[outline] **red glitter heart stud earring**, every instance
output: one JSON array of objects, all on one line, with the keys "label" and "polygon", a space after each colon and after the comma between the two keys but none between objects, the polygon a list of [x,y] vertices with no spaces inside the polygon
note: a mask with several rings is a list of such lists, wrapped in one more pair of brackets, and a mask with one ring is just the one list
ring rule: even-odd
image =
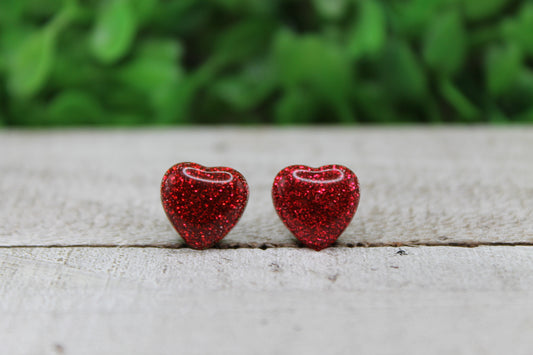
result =
[{"label": "red glitter heart stud earring", "polygon": [[294,165],[285,168],[278,173],[273,183],[272,194],[274,206],[281,220],[294,235],[306,246],[318,251],[332,245],[346,228],[355,214],[358,206],[360,196],[358,179],[353,171],[341,165],[331,165],[314,168],[302,165]]},{"label": "red glitter heart stud earring", "polygon": [[228,167],[205,167],[196,163],[186,162],[177,164],[168,169],[162,180],[161,187],[161,196],[162,204],[166,214],[172,225],[190,247],[197,249],[209,248],[222,239],[235,225],[243,213],[248,200],[249,190],[246,180],[238,171]]}]

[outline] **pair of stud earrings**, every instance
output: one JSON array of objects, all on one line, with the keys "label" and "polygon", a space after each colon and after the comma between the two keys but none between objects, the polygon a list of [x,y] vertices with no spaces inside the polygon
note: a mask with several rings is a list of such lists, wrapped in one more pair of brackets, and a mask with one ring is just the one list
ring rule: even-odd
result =
[{"label": "pair of stud earrings", "polygon": [[[249,193],[248,185],[242,174],[230,167],[205,167],[195,163],[185,162],[174,165],[166,171],[161,184],[161,198],[163,207],[168,218],[175,229],[190,247],[197,249],[209,248],[222,239],[235,225],[242,215],[247,204]],[[274,179],[272,194],[274,207],[282,221],[298,240],[306,246],[316,250],[320,250],[332,245],[349,224],[356,212],[360,196],[358,179],[354,172],[341,165],[330,165],[314,168],[302,165],[292,165],[281,170]]]}]

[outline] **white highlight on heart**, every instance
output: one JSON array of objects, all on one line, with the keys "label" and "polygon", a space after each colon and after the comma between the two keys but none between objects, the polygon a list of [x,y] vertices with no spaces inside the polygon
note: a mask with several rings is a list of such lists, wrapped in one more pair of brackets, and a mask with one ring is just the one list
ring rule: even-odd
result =
[{"label": "white highlight on heart", "polygon": [[[333,169],[329,169],[318,171],[312,171],[300,169],[296,170],[294,170],[292,174],[295,179],[305,182],[314,183],[334,183],[340,181],[344,179],[344,172],[338,169],[334,168]],[[339,177],[329,180],[316,180],[305,178],[297,175],[302,172],[309,173],[318,174],[328,172],[330,171],[335,171],[339,173]]]},{"label": "white highlight on heart", "polygon": [[[224,171],[206,171],[199,169],[191,167],[187,167],[182,170],[184,175],[189,178],[199,181],[210,183],[226,183],[231,182],[234,178],[232,174],[228,172]],[[215,174],[224,174],[229,175],[229,178],[228,178],[224,180],[214,180],[202,178],[195,176],[194,176],[189,173],[190,170],[197,171],[202,173]]]}]

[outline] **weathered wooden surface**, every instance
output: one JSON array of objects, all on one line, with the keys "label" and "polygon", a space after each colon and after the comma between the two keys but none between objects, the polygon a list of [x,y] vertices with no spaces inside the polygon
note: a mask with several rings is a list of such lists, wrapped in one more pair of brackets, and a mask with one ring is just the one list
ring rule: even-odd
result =
[{"label": "weathered wooden surface", "polygon": [[[533,347],[533,246],[501,246],[501,244],[533,244],[533,128],[518,127],[503,129],[477,128],[395,129],[187,129],[183,130],[0,132],[0,354],[288,354],[530,354]],[[318,252],[299,248],[273,212],[269,188],[278,170],[295,162],[316,166],[335,162],[352,167],[362,182],[362,198],[356,218],[339,241],[338,246],[424,244],[441,246],[403,247],[407,255],[398,254],[399,248],[331,248]],[[251,186],[251,197],[242,220],[220,245],[239,249],[193,250],[186,248],[166,220],[159,203],[159,185],[163,172],[174,163],[187,160],[207,165],[230,165],[243,173]],[[492,245],[473,248],[449,247],[453,245]],[[246,248],[266,246],[267,250]]]},{"label": "weathered wooden surface", "polygon": [[251,186],[250,202],[240,222],[220,245],[225,246],[295,245],[295,241],[276,216],[271,202],[270,189],[274,176],[282,168],[295,162],[314,166],[336,162],[351,167],[360,177],[362,192],[360,207],[354,221],[339,240],[339,245],[368,244],[372,245],[421,244],[533,243],[533,128],[516,127],[505,129],[484,128],[386,129],[323,128],[279,130],[266,128],[248,129],[221,128],[141,131],[44,132],[0,132],[0,245],[134,245],[179,246],[183,243],[166,220],[160,205],[159,184],[164,171],[178,161],[195,161],[204,165],[229,165],[242,172]]},{"label": "weathered wooden surface", "polygon": [[533,346],[533,265],[530,247],[476,247],[475,248],[439,247],[404,248],[408,255],[399,255],[396,248],[331,248],[318,253],[307,249],[285,248],[193,251],[188,249],[130,248],[0,248],[0,295],[0,354],[280,354],[284,353],[313,354],[530,354]]}]

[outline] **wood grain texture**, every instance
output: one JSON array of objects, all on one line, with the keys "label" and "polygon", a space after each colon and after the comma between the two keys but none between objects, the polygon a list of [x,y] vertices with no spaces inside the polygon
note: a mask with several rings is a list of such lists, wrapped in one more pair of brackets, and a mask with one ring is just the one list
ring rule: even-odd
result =
[{"label": "wood grain texture", "polygon": [[188,249],[126,248],[0,248],[0,353],[13,355],[26,354],[283,354],[293,353],[312,354],[493,354],[529,354],[533,345],[533,265],[530,247],[500,247],[469,248],[439,247],[404,248],[408,255],[399,255],[396,248],[332,248],[319,252],[304,249],[286,248],[195,251]]},{"label": "wood grain texture", "polygon": [[[0,354],[279,354],[292,353],[315,354],[530,354],[533,346],[533,261],[530,247],[485,246],[476,248],[436,247],[406,247],[407,256],[398,254],[398,248],[332,248],[319,252],[300,248],[275,215],[270,198],[271,183],[279,169],[296,162],[314,166],[338,162],[353,168],[362,182],[362,199],[356,218],[339,240],[338,246],[404,244],[469,244],[533,243],[533,163],[533,128],[476,128],[342,129],[324,128],[279,130],[267,128],[112,131],[64,131],[30,132],[0,131],[0,350]],[[159,201],[159,182],[166,168],[179,161],[195,161],[204,165],[230,165],[243,173],[251,186],[250,202],[242,219],[220,246],[244,248],[197,251],[186,248],[166,220]],[[263,245],[293,248],[246,249]]]},{"label": "wood grain texture", "polygon": [[181,246],[182,242],[166,220],[159,201],[159,182],[165,170],[176,162],[193,161],[209,166],[229,165],[243,173],[251,186],[250,202],[240,222],[221,244],[222,247],[255,247],[263,245],[294,246],[296,242],[277,217],[272,206],[270,190],[274,176],[282,167],[297,163],[317,166],[332,163],[340,163],[352,168],[360,177],[362,192],[360,207],[355,219],[338,241],[339,246],[361,243],[365,245],[422,244],[533,243],[533,165],[531,155],[533,148],[533,128],[474,128],[411,128],[407,129],[347,128],[250,129],[220,128],[167,130],[99,131],[0,132],[0,246],[53,245],[120,245]]}]

